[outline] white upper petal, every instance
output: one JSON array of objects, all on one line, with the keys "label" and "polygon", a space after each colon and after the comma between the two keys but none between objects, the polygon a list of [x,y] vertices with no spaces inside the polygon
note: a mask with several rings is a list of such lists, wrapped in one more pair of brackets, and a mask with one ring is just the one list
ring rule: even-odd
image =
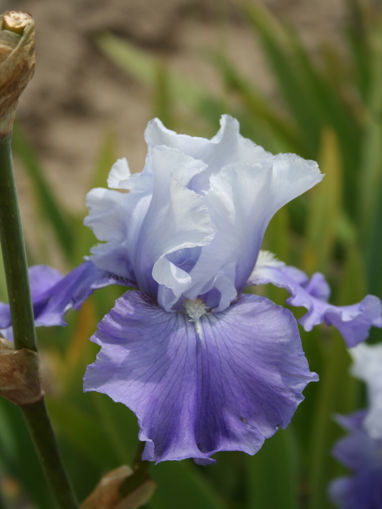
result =
[{"label": "white upper petal", "polygon": [[129,182],[131,175],[128,163],[126,158],[119,158],[113,165],[109,174],[107,181],[108,187],[114,189],[129,189]]},{"label": "white upper petal", "polygon": [[353,359],[352,374],[366,382],[368,389],[369,405],[369,409],[365,419],[364,424],[371,437],[377,439],[382,439],[382,344],[374,345],[361,344],[349,350]]},{"label": "white upper petal", "polygon": [[224,310],[244,287],[256,260],[267,224],[279,208],[320,181],[322,176],[316,163],[288,153],[274,156],[240,135],[238,121],[227,115],[223,115],[218,133],[210,139],[180,135],[168,129],[157,119],[150,122],[144,134],[149,148],[144,169],[140,174],[131,175],[125,158],[118,160],[111,170],[108,181],[110,187],[124,191],[92,190],[88,196],[89,215],[84,223],[92,228],[99,240],[107,242],[93,248],[93,262],[101,268],[126,277],[134,272],[135,280],[143,290],[154,296],[165,309],[170,310],[181,298],[192,299],[202,295],[219,310]]},{"label": "white upper petal", "polygon": [[[221,171],[210,178],[210,188],[206,194],[210,214],[217,231],[213,241],[203,249],[200,258],[191,272],[194,284],[186,294],[187,298],[194,298],[203,291],[209,291],[213,286],[216,274],[225,274],[234,263],[236,267],[231,284],[239,291],[244,288],[256,261],[267,225],[274,214],[281,206],[319,182],[323,178],[317,165],[311,161],[306,161],[296,156],[287,154],[279,156],[266,157],[263,162],[251,165],[243,163],[225,166]],[[224,309],[222,300],[218,309]]]},{"label": "white upper petal", "polygon": [[[151,276],[159,285],[163,285],[174,293],[174,304],[191,283],[191,279],[188,273],[171,261],[168,255],[186,249],[191,249],[208,244],[214,236],[215,230],[212,224],[204,196],[200,195],[189,189],[187,185],[193,177],[205,169],[205,164],[175,149],[159,145],[152,150],[152,163],[154,171],[154,182],[152,199],[143,224],[134,262],[139,284],[144,288],[148,287]],[[162,305],[166,308],[170,307],[168,302]]]},{"label": "white upper petal", "polygon": [[98,240],[106,242],[95,246],[91,250],[93,262],[100,268],[125,278],[135,280],[134,271],[132,265],[133,256],[140,232],[141,226],[151,200],[150,195],[128,193],[121,193],[117,191],[100,188],[95,188],[88,193],[86,202],[90,213],[84,220],[84,224],[92,229]]},{"label": "white upper petal", "polygon": [[155,119],[148,123],[145,133],[145,137],[149,150],[154,147],[160,145],[176,148],[193,157],[201,160],[207,164],[206,171],[202,172],[194,181],[194,187],[198,190],[208,188],[209,177],[213,174],[218,172],[225,166],[234,163],[254,163],[272,155],[258,145],[240,135],[238,121],[229,115],[222,115],[220,122],[220,129],[214,137],[209,139],[180,134],[166,128],[159,119]]}]

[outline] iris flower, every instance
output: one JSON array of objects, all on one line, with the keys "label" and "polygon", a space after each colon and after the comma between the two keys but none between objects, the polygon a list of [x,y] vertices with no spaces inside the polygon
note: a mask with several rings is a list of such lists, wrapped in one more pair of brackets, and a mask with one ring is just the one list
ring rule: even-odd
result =
[{"label": "iris flower", "polygon": [[372,346],[360,345],[351,351],[354,362],[352,371],[354,375],[366,382],[369,402],[369,408],[354,413],[346,417],[341,416],[336,419],[350,434],[346,437],[341,439],[336,445],[333,451],[335,457],[351,470],[353,476],[343,477],[335,480],[330,487],[330,494],[333,501],[342,509],[378,509],[382,507],[382,344]]},{"label": "iris flower", "polygon": [[[108,178],[108,188],[92,189],[87,196],[89,214],[84,221],[100,242],[86,261],[65,277],[48,267],[38,266],[31,269],[31,288],[37,325],[64,325],[64,315],[69,308],[78,308],[93,290],[112,283],[136,288],[124,294],[100,323],[91,339],[101,347],[96,362],[88,366],[84,379],[84,390],[104,393],[133,410],[138,418],[140,440],[146,442],[142,459],[156,462],[192,458],[201,463],[209,463],[217,451],[237,450],[252,454],[259,450],[265,439],[287,426],[303,396],[304,386],[318,378],[310,370],[302,348],[298,326],[291,312],[264,297],[243,292],[250,285],[270,283],[284,287],[290,292],[289,305],[306,307],[308,311],[301,322],[306,331],[322,321],[337,326],[350,346],[364,340],[371,325],[382,327],[380,300],[370,295],[354,306],[335,307],[328,303],[329,289],[323,276],[317,273],[309,280],[304,273],[277,260],[271,254],[260,251],[265,230],[271,218],[282,206],[320,182],[323,176],[316,163],[291,154],[273,155],[239,134],[239,122],[225,114],[219,132],[211,139],[181,135],[167,129],[157,118],[148,124],[145,134],[148,152],[143,172],[131,175],[126,159],[120,159],[113,166]],[[11,334],[9,310],[4,303],[0,309],[0,327]]]}]

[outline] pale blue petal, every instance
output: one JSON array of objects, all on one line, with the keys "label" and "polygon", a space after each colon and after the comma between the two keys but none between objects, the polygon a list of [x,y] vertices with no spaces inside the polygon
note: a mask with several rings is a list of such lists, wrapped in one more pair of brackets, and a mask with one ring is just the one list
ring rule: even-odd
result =
[{"label": "pale blue petal", "polygon": [[219,310],[225,309],[236,296],[232,289],[243,291],[257,258],[267,225],[275,212],[289,201],[310,188],[323,178],[316,163],[288,154],[268,157],[255,165],[245,164],[237,164],[226,166],[217,174],[211,176],[209,188],[206,195],[210,217],[216,228],[216,234],[212,242],[203,248],[197,263],[190,273],[194,285],[183,295],[191,300],[213,288],[217,277],[225,276],[230,279],[230,285],[226,285],[229,293],[223,297],[217,308]]},{"label": "pale blue petal", "polygon": [[102,243],[92,249],[92,261],[100,268],[137,282],[140,289],[152,297],[166,310],[177,309],[184,299],[207,298],[217,311],[225,310],[243,289],[256,260],[265,230],[274,213],[282,206],[320,181],[322,176],[316,163],[288,154],[273,155],[241,136],[238,121],[227,115],[222,117],[220,131],[211,140],[178,134],[167,129],[156,119],[149,123],[145,134],[149,149],[143,171],[132,176],[125,159],[119,159],[111,169],[108,185],[123,192],[95,189],[88,194],[89,215],[84,222],[91,228]]},{"label": "pale blue petal", "polygon": [[136,280],[134,265],[135,250],[142,224],[151,200],[151,194],[131,193],[122,193],[117,191],[100,188],[94,188],[87,194],[87,205],[89,209],[89,215],[84,219],[84,224],[92,229],[98,240],[106,242],[92,248],[92,262],[101,269],[131,280]]},{"label": "pale blue petal", "polygon": [[159,146],[153,149],[151,159],[154,170],[154,183],[152,199],[145,218],[142,225],[136,249],[134,269],[140,288],[154,297],[156,296],[156,286],[153,285],[153,281],[171,291],[175,297],[171,300],[162,300],[162,295],[158,295],[158,302],[167,310],[172,307],[189,287],[192,281],[188,271],[198,253],[198,248],[211,242],[216,232],[210,218],[205,197],[194,192],[187,187],[193,176],[205,169],[205,164],[190,157],[175,149]]}]

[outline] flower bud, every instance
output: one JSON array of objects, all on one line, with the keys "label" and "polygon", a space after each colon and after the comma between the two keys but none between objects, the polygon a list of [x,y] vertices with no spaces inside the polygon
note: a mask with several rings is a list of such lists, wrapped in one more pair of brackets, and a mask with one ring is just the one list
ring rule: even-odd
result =
[{"label": "flower bud", "polygon": [[0,16],[0,137],[8,135],[12,129],[18,98],[32,77],[35,65],[35,39],[34,20],[28,13],[19,11],[9,11]]}]

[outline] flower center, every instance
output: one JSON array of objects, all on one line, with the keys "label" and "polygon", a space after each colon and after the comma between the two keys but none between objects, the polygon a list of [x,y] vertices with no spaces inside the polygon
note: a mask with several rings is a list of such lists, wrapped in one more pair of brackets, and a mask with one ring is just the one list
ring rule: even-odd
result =
[{"label": "flower center", "polygon": [[184,302],[184,306],[186,313],[192,321],[199,321],[199,320],[203,315],[207,313],[208,309],[204,302],[200,299],[198,298],[194,300],[187,300]]},{"label": "flower center", "polygon": [[202,330],[200,320],[200,318],[208,312],[208,308],[205,304],[201,299],[198,298],[194,300],[186,300],[184,303],[184,308],[186,313],[191,321],[195,323],[195,329],[198,336],[201,340],[202,334]]}]

